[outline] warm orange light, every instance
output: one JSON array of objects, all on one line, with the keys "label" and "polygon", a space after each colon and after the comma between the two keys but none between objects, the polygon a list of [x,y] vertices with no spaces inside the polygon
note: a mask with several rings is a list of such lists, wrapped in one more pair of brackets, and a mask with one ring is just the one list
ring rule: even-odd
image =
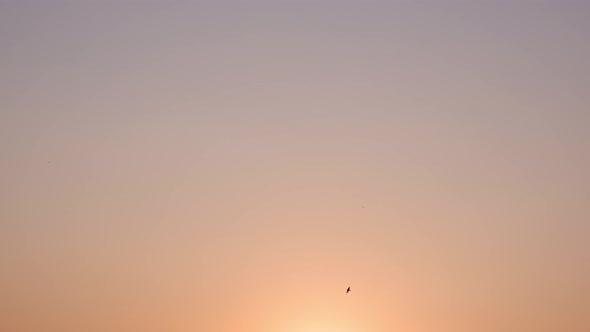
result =
[{"label": "warm orange light", "polygon": [[338,327],[327,324],[318,324],[320,325],[313,324],[308,325],[310,326],[305,326],[300,328],[294,329],[293,332],[354,332],[350,329],[342,327]]},{"label": "warm orange light", "polygon": [[288,328],[281,330],[287,332],[357,332],[357,330],[352,326],[347,325],[343,323],[339,323],[332,321],[308,321],[294,324]]}]

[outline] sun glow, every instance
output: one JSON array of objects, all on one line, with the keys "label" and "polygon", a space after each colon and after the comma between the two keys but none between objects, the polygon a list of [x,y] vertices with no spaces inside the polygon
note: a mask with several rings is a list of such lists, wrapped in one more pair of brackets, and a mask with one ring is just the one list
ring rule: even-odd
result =
[{"label": "sun glow", "polygon": [[333,324],[327,323],[312,323],[310,324],[305,324],[301,326],[288,331],[289,332],[356,332],[352,328],[345,326],[341,326]]},{"label": "sun glow", "polygon": [[311,320],[307,321],[303,321],[296,323],[292,324],[287,328],[281,331],[288,332],[357,332],[359,331],[354,324],[350,324],[350,322],[339,322],[336,320]]}]

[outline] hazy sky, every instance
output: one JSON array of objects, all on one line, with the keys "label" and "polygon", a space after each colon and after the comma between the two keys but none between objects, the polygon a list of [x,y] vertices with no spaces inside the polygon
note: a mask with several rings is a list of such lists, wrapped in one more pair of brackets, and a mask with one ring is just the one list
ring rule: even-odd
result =
[{"label": "hazy sky", "polygon": [[588,2],[492,1],[233,1],[0,1],[0,330],[10,332],[154,332],[590,332],[590,6]]}]

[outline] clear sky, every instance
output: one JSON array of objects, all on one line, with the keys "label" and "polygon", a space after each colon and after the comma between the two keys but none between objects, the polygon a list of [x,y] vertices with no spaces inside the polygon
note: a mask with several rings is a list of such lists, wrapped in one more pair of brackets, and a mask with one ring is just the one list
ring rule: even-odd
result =
[{"label": "clear sky", "polygon": [[590,328],[590,8],[589,2],[542,1],[234,1],[1,1],[0,11],[0,330],[10,332],[157,332],[589,332]]}]

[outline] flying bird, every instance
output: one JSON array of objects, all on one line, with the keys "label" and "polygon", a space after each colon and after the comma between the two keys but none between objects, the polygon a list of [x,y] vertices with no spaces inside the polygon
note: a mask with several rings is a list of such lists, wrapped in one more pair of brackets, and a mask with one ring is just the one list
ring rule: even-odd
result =
[{"label": "flying bird", "polygon": [[350,289],[352,288],[348,287],[346,293],[347,294],[352,290]]}]

